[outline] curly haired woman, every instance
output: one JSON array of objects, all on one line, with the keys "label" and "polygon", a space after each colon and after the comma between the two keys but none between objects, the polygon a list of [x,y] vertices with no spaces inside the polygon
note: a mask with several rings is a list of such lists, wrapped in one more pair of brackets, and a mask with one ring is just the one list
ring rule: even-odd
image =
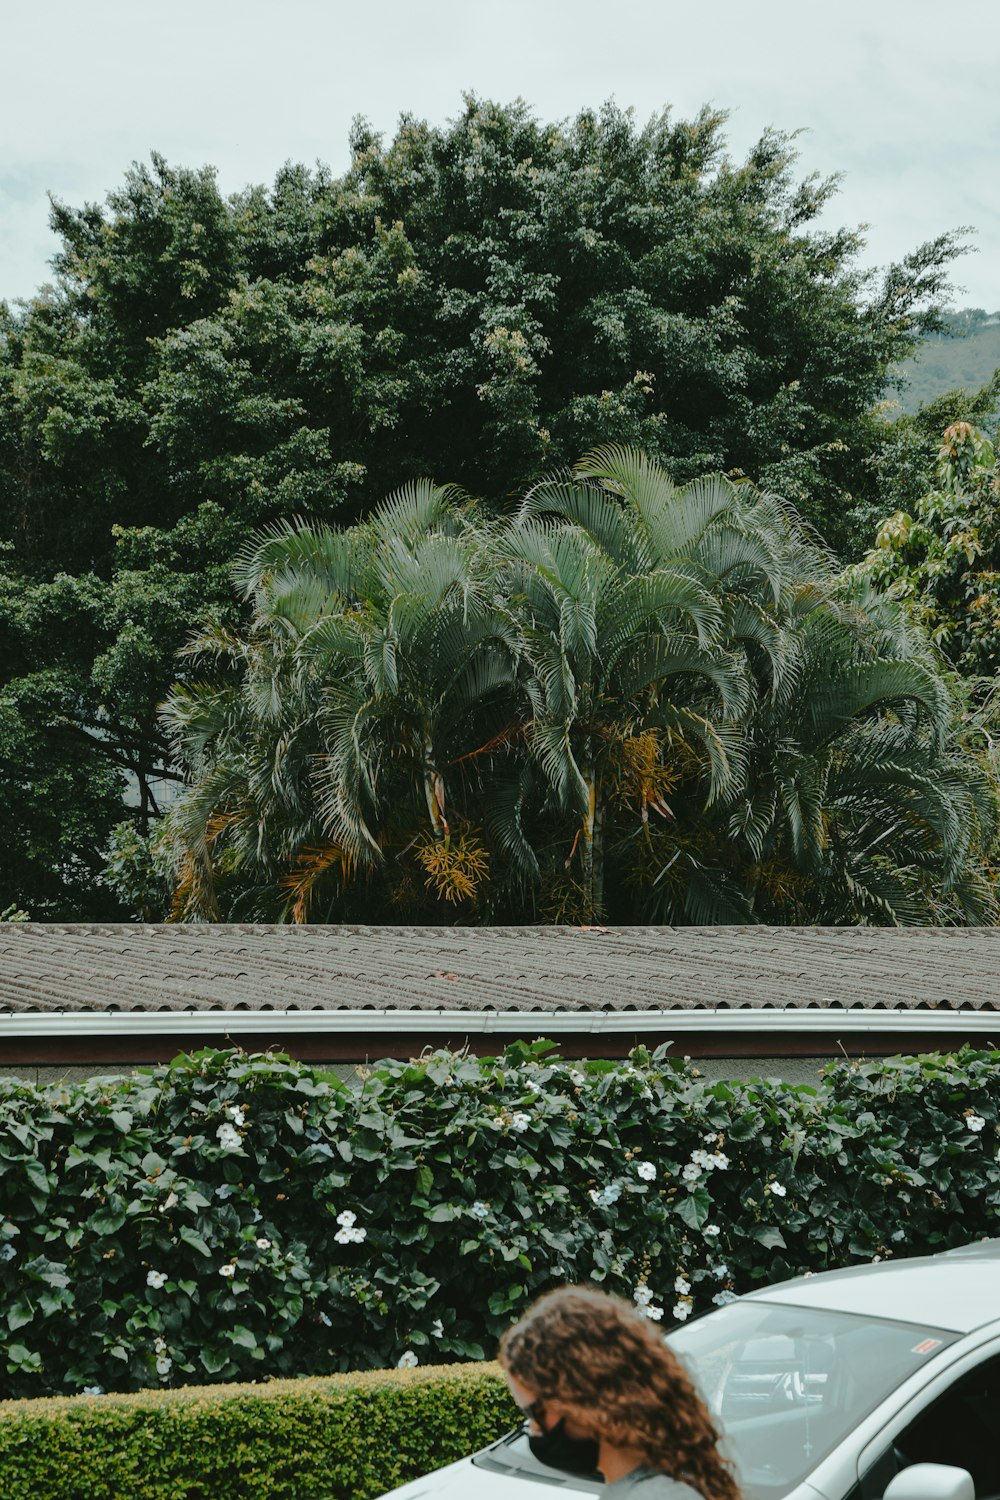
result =
[{"label": "curly haired woman", "polygon": [[737,1484],[717,1447],[719,1434],[691,1379],[655,1329],[636,1308],[618,1298],[585,1287],[567,1287],[541,1297],[503,1337],[498,1354],[514,1399],[528,1418],[531,1447],[539,1459],[578,1474],[599,1470],[607,1483],[607,1497],[635,1496],[637,1500],[741,1500]]}]

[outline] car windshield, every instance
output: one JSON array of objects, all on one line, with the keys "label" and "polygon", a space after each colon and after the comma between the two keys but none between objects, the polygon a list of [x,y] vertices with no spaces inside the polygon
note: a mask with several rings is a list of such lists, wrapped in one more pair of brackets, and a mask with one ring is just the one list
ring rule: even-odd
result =
[{"label": "car windshield", "polygon": [[955,1338],[952,1332],[875,1318],[756,1300],[735,1303],[668,1334],[668,1343],[693,1375],[723,1434],[723,1450],[731,1459],[745,1500],[781,1500],[890,1392]]}]

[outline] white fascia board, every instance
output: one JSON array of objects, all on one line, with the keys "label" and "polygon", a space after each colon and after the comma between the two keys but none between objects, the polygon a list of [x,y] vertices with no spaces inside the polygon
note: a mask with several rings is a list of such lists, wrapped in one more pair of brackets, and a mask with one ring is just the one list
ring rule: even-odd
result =
[{"label": "white fascia board", "polygon": [[569,1033],[617,1034],[656,1031],[678,1035],[702,1031],[720,1031],[740,1035],[784,1032],[834,1034],[838,1033],[961,1032],[972,1034],[1000,1034],[1000,1010],[846,1009],[651,1009],[623,1011],[371,1010],[352,1009],[280,1010],[187,1010],[163,1012],[66,1012],[0,1015],[0,1040],[44,1036],[139,1036],[185,1034],[272,1033],[375,1034],[413,1032],[428,1034],[524,1034],[552,1036]]}]

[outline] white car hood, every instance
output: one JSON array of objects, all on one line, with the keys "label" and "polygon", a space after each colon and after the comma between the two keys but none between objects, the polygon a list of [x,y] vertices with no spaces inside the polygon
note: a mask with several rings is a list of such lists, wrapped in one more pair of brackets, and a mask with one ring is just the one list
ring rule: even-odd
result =
[{"label": "white car hood", "polygon": [[569,1479],[555,1487],[518,1475],[498,1473],[473,1465],[471,1459],[464,1459],[391,1491],[381,1500],[441,1500],[490,1500],[536,1500],[557,1500],[561,1497],[581,1497],[585,1500],[593,1500],[593,1493],[575,1488]]}]

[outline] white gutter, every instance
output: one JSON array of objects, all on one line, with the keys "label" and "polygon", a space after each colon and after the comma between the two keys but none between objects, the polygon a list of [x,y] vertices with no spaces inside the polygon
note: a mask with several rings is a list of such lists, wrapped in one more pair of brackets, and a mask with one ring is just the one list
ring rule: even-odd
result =
[{"label": "white gutter", "polygon": [[567,1033],[616,1034],[659,1032],[675,1035],[704,1031],[721,1031],[735,1035],[793,1032],[800,1034],[835,1033],[960,1032],[970,1034],[1000,1034],[1000,1010],[846,1009],[783,1008],[749,1009],[648,1009],[628,1011],[328,1009],[304,1010],[190,1010],[162,1012],[106,1011],[0,1014],[0,1043],[17,1038],[134,1036],[189,1034],[267,1033],[378,1034],[405,1032],[460,1035],[531,1033],[535,1036],[554,1036]]}]

